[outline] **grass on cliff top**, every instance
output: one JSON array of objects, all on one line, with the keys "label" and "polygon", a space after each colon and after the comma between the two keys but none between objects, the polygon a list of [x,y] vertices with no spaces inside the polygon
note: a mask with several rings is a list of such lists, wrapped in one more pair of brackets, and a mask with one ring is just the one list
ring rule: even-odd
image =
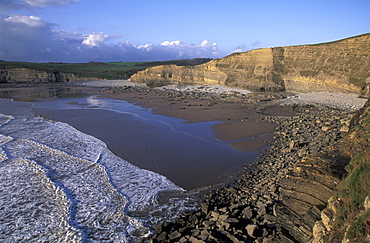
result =
[{"label": "grass on cliff top", "polygon": [[138,71],[142,70],[147,67],[141,64],[144,62],[118,62],[104,63],[100,62],[80,63],[40,63],[18,62],[0,62],[0,68],[24,68],[47,72],[49,73],[56,72],[66,73],[70,73],[74,74],[79,77],[93,77],[105,79],[125,79],[130,77],[134,73]]},{"label": "grass on cliff top", "polygon": [[180,66],[192,66],[201,64],[212,60],[208,58],[197,58],[195,59],[188,59],[168,61],[146,62],[100,62],[78,63],[57,63],[53,62],[47,63],[15,62],[0,61],[0,68],[13,68],[11,67],[32,69],[46,72],[51,73],[55,72],[70,73],[74,74],[79,77],[92,77],[106,79],[128,79],[135,73],[146,68],[155,66],[172,64]]}]

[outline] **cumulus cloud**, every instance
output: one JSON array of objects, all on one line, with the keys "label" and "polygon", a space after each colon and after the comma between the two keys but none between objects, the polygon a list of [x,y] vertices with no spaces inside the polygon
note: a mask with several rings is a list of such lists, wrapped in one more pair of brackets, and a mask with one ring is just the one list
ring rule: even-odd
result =
[{"label": "cumulus cloud", "polygon": [[127,41],[113,44],[110,40],[117,38],[117,34],[99,33],[95,33],[83,34],[66,30],[57,29],[57,25],[43,20],[39,17],[31,15],[32,16],[17,15],[5,16],[5,12],[18,9],[32,10],[49,6],[58,6],[75,3],[82,0],[0,0],[0,11],[3,10],[3,16],[0,15],[0,59],[6,60],[46,62],[52,61],[73,62],[102,61],[142,61],[163,60],[205,57],[218,58],[225,54],[220,51],[215,43],[211,43],[206,40],[199,44],[188,44],[179,40],[171,41],[165,41],[159,44],[149,44],[139,45],[133,44]]},{"label": "cumulus cloud", "polygon": [[110,36],[107,34],[105,34],[101,32],[99,33],[94,33],[87,35],[87,37],[83,40],[82,44],[84,44],[88,46],[99,46],[107,40],[108,40]]},{"label": "cumulus cloud", "polygon": [[47,24],[41,18],[33,16],[27,16],[15,15],[4,19],[4,21],[9,23],[16,24],[26,25],[32,27],[39,27],[44,26]]},{"label": "cumulus cloud", "polygon": [[117,35],[102,33],[92,33],[85,35],[78,33],[65,30],[56,29],[56,25],[48,22],[38,17],[32,16],[13,15],[5,18],[0,19],[0,55],[0,59],[5,60],[24,61],[47,62],[77,62],[100,61],[144,61],[163,60],[180,59],[204,57],[217,58],[223,56],[223,52],[219,50],[216,44],[205,41],[199,44],[188,44],[181,41],[165,41],[159,44],[136,45],[127,41],[113,44],[107,42],[117,37]]}]

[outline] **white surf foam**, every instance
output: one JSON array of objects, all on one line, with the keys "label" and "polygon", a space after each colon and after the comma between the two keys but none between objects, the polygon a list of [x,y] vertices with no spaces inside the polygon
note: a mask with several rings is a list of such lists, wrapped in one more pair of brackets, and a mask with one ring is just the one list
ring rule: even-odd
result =
[{"label": "white surf foam", "polygon": [[[172,199],[168,205],[159,205],[157,201],[159,191],[173,191],[175,195],[184,191],[165,177],[156,173],[141,169],[118,157],[108,150],[104,142],[77,130],[65,123],[49,121],[39,117],[30,116],[28,112],[21,114],[17,111],[15,115],[8,110],[6,114],[0,114],[0,169],[8,173],[0,173],[0,181],[10,182],[2,179],[14,176],[18,177],[22,166],[28,177],[22,178],[14,184],[12,192],[8,191],[4,194],[8,200],[0,200],[0,207],[8,207],[16,205],[6,213],[16,215],[24,211],[24,217],[22,222],[15,221],[13,216],[5,223],[14,227],[0,227],[5,230],[2,237],[10,237],[15,234],[21,238],[23,228],[29,219],[36,222],[28,227],[30,231],[39,232],[47,215],[58,215],[50,225],[58,224],[61,228],[56,230],[64,233],[49,232],[51,239],[57,235],[68,235],[70,241],[85,239],[100,242],[116,240],[120,242],[126,242],[133,235],[143,236],[148,233],[148,229],[144,226],[147,222],[155,223],[161,220],[151,213],[162,212],[158,217],[172,217],[184,210],[195,206],[190,204],[191,199],[182,196]],[[34,206],[39,204],[41,208],[46,207],[49,201],[56,198],[65,198],[59,200],[61,205],[55,204],[39,217],[32,214]],[[27,200],[20,205],[15,204],[24,192],[32,196],[32,200]],[[127,216],[131,211],[139,216],[142,211],[149,215],[140,216],[140,220]],[[45,195],[49,196],[40,198],[36,195]],[[46,237],[41,235],[32,235],[36,237]],[[0,100],[3,104],[10,101]]]}]

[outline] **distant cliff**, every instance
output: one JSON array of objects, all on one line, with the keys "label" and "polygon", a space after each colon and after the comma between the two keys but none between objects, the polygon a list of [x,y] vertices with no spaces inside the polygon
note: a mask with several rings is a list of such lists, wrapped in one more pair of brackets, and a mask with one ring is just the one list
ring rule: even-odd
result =
[{"label": "distant cliff", "polygon": [[166,65],[149,68],[134,74],[131,78],[131,82],[143,82],[153,86],[159,86],[169,84],[218,84],[258,91],[291,91],[296,92],[319,91],[331,91],[364,93],[368,92],[368,84],[370,80],[370,33],[334,42],[310,45],[258,49],[242,53],[235,53],[221,59],[217,59],[203,64],[191,67],[180,67],[173,65]]},{"label": "distant cliff", "polygon": [[[67,73],[63,73],[58,71],[48,72],[31,69],[19,67],[6,66],[2,66],[0,69],[0,83],[6,83],[10,84],[19,83],[39,83],[43,82],[52,83],[73,82],[74,81],[84,80],[85,78],[77,77],[73,74]],[[95,78],[86,78],[86,79],[92,80]]]}]

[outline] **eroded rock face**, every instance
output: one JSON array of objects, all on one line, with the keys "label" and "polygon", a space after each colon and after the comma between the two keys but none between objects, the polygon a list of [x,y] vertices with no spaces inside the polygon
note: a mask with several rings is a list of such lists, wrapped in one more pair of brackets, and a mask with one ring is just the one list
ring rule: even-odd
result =
[{"label": "eroded rock face", "polygon": [[[277,203],[276,212],[277,221],[281,228],[284,235],[299,242],[309,242],[312,238],[314,233],[313,231],[315,224],[322,217],[322,211],[326,205],[329,198],[336,193],[336,186],[340,179],[328,172],[328,166],[333,166],[333,161],[328,161],[316,159],[304,159],[295,165],[293,172],[289,174],[280,182],[281,186],[280,191],[283,199]],[[340,164],[337,168],[344,168]]]},{"label": "eroded rock face", "polygon": [[2,67],[0,70],[0,83],[27,83],[50,82],[54,83],[61,82],[67,82],[76,81],[77,77],[73,74],[70,74],[58,72],[52,72],[50,73],[31,69],[23,68]]},{"label": "eroded rock face", "polygon": [[291,91],[298,92],[319,91],[352,92],[356,93],[367,92],[366,79],[369,75],[368,71],[370,66],[370,34],[354,37],[335,42],[311,45],[259,49],[243,53],[235,53],[221,59],[217,59],[194,67],[189,67],[170,65],[158,66],[141,71],[131,77],[132,82],[142,82],[156,86],[171,84],[193,83],[200,84],[217,84],[248,89],[255,91]]},{"label": "eroded rock face", "polygon": [[169,84],[190,84],[194,83],[201,84],[220,84],[224,85],[227,78],[227,74],[213,67],[204,67],[200,66],[192,67],[181,66],[171,65],[163,65],[146,69],[133,75],[130,80],[134,82],[145,83],[150,86],[161,86]]}]

